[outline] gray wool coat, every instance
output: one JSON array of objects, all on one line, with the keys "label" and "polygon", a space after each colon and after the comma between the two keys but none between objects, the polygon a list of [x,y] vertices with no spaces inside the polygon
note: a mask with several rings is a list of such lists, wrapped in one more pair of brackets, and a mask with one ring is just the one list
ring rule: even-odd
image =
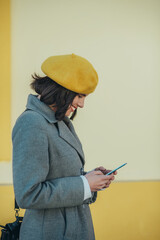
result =
[{"label": "gray wool coat", "polygon": [[16,200],[20,207],[26,209],[25,215],[23,221],[20,232],[20,240],[93,240],[95,239],[93,226],[89,206],[96,198],[96,194],[93,194],[91,199],[84,201],[84,188],[83,181],[80,176],[84,165],[84,155],[81,144],[69,119],[65,116],[65,121],[57,121],[54,112],[45,104],[38,99],[36,95],[29,95],[26,110],[17,120],[12,133],[13,149],[13,181]]}]

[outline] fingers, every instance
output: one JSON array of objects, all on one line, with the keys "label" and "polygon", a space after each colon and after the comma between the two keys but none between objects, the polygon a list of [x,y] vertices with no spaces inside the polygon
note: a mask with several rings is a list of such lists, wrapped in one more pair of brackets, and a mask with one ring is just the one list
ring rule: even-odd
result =
[{"label": "fingers", "polygon": [[[113,170],[108,170],[102,166],[95,168],[95,171],[103,171],[101,172],[105,175],[112,171]],[[117,175],[118,172],[116,171],[112,173],[115,175]]]},{"label": "fingers", "polygon": [[112,182],[115,178],[113,174],[110,175],[111,177]]},{"label": "fingers", "polygon": [[94,170],[107,170],[102,166],[98,167]]},{"label": "fingers", "polygon": [[107,174],[113,170],[106,170],[106,174]]},{"label": "fingers", "polygon": [[104,175],[100,170],[94,171],[92,171],[86,174],[85,176],[87,179],[90,187],[93,192],[100,190],[103,188],[108,188],[111,183],[114,179],[114,174],[108,175]]},{"label": "fingers", "polygon": [[96,175],[103,175],[103,173],[101,171],[97,170],[92,172]]},{"label": "fingers", "polygon": [[100,165],[99,170],[107,170],[102,166],[101,167]]},{"label": "fingers", "polygon": [[110,184],[112,180],[110,177],[109,179],[107,175],[107,177],[105,176],[101,176],[100,179],[100,186],[101,188],[106,186],[110,185]]},{"label": "fingers", "polygon": [[109,180],[114,180],[114,178],[115,178],[113,174],[109,175],[105,175],[104,177]]},{"label": "fingers", "polygon": [[102,178],[102,182],[100,183],[104,183],[100,186],[102,188],[100,189],[107,188],[108,188],[113,180],[114,180],[114,176],[112,175],[108,175],[110,176],[105,176]]},{"label": "fingers", "polygon": [[101,185],[101,189],[105,189],[109,187],[111,183],[110,179],[109,181],[106,182],[108,183],[104,183],[106,184]]},{"label": "fingers", "polygon": [[94,170],[96,171],[100,170],[104,175],[107,174],[107,170],[102,166],[98,167]]},{"label": "fingers", "polygon": [[100,175],[101,179],[105,181],[112,180],[112,182],[115,178],[113,174],[109,175],[105,175],[100,171],[93,171],[92,174],[96,175]]}]

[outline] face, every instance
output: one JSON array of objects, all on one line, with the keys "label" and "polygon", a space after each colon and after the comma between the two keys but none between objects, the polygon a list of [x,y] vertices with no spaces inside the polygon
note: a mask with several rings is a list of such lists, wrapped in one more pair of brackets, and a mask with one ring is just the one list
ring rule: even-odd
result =
[{"label": "face", "polygon": [[87,95],[82,94],[78,94],[74,99],[72,103],[69,107],[65,115],[66,116],[68,116],[75,111],[75,109],[79,108],[77,107],[83,108],[84,106],[84,102]]}]

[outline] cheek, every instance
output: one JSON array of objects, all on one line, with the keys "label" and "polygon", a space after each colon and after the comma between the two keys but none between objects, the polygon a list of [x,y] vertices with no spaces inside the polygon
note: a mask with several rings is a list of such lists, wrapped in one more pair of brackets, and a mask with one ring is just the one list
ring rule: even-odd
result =
[{"label": "cheek", "polygon": [[73,101],[72,104],[73,105],[78,104],[79,98],[80,97],[76,96]]}]

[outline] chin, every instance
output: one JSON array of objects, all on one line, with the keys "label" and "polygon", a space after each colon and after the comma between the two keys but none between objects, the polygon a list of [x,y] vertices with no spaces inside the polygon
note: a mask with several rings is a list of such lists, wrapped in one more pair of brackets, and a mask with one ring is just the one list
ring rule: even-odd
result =
[{"label": "chin", "polygon": [[65,116],[70,117],[68,116],[72,113],[70,112],[68,113],[66,112]]}]

